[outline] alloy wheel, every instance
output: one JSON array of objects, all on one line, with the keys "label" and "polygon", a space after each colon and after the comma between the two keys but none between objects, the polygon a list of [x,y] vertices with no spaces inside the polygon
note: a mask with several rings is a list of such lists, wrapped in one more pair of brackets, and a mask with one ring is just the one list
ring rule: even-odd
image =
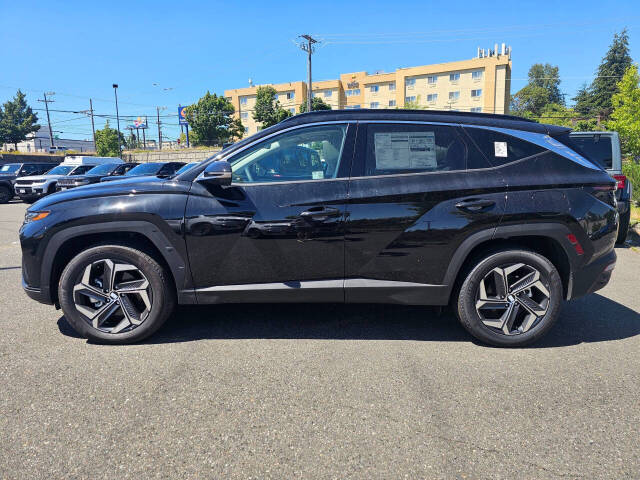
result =
[{"label": "alloy wheel", "polygon": [[485,275],[478,287],[475,304],[476,311],[484,325],[496,332],[506,335],[516,335],[525,333],[535,326],[546,313],[550,303],[549,283],[545,276],[537,269],[524,263],[515,263],[495,268]]},{"label": "alloy wheel", "polygon": [[113,334],[126,332],[135,329],[147,319],[151,310],[152,300],[152,291],[149,281],[137,266],[110,259],[101,259],[86,266],[73,289],[73,300],[76,308],[94,328],[104,332]]}]

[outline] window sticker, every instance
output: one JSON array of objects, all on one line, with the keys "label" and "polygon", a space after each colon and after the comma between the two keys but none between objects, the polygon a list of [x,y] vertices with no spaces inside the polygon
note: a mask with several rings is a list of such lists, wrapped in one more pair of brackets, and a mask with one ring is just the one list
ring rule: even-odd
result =
[{"label": "window sticker", "polygon": [[320,171],[312,171],[312,179],[323,179],[324,177],[324,173],[321,169]]},{"label": "window sticker", "polygon": [[494,142],[495,157],[508,157],[507,142]]},{"label": "window sticker", "polygon": [[435,132],[401,132],[397,133],[374,133],[374,142],[376,165],[376,170],[413,169],[428,169],[437,167],[435,141]]}]

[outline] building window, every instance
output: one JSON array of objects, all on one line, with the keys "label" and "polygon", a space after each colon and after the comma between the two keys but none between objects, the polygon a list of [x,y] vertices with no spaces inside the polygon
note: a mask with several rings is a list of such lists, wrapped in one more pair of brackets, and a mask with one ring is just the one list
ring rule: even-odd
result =
[{"label": "building window", "polygon": [[395,91],[396,87],[396,86],[395,82],[393,82],[389,84],[389,91]]},{"label": "building window", "polygon": [[430,76],[427,76],[427,84],[432,85],[436,84],[437,83],[437,79],[438,77],[434,75]]},{"label": "building window", "polygon": [[388,105],[390,107],[395,107],[396,105],[396,100],[389,100]]},{"label": "building window", "polygon": [[289,100],[293,100],[295,97],[295,92],[287,92],[286,95],[286,99]]},{"label": "building window", "polygon": [[414,78],[410,78],[406,79],[405,83],[407,87],[411,87],[415,86],[416,79]]},{"label": "building window", "polygon": [[472,89],[471,92],[471,97],[478,97],[482,96],[482,89]]},{"label": "building window", "polygon": [[449,91],[449,96],[448,96],[450,101],[456,101],[459,99],[460,93],[459,91],[451,91],[450,93]]},{"label": "building window", "polygon": [[449,75],[449,79],[451,82],[458,81],[460,78],[460,73],[452,73]]},{"label": "building window", "polygon": [[356,96],[361,94],[359,87],[358,89],[349,89],[345,91],[346,96]]},{"label": "building window", "polygon": [[244,133],[248,133],[249,131],[249,127],[244,127]]},{"label": "building window", "polygon": [[483,76],[483,72],[482,70],[472,71],[472,79],[475,80],[481,80]]},{"label": "building window", "polygon": [[293,115],[295,115],[295,108],[293,107],[291,108],[289,108],[289,112]]},{"label": "building window", "polygon": [[438,95],[436,94],[428,94],[427,97],[427,102],[431,103],[435,103],[437,100]]},{"label": "building window", "polygon": [[482,112],[482,107],[474,107],[469,110],[472,112],[478,113]]},{"label": "building window", "polygon": [[359,109],[362,107],[358,104],[354,104],[356,105],[348,105],[344,108],[347,109]]},{"label": "building window", "polygon": [[371,102],[370,104],[370,108],[375,109],[379,108],[379,102]]},{"label": "building window", "polygon": [[241,115],[241,119],[247,119],[248,117],[248,112],[241,112],[240,117]]},{"label": "building window", "polygon": [[405,103],[415,103],[416,101],[416,96],[406,96],[405,99]]},{"label": "building window", "polygon": [[371,85],[370,88],[370,92],[373,93],[377,93],[379,90],[379,86],[377,85]]},{"label": "building window", "polygon": [[242,105],[246,105],[247,103],[247,99],[248,101],[247,97],[240,97],[240,104]]},{"label": "building window", "polygon": [[332,91],[330,90],[325,90],[324,93],[324,97],[327,98],[332,96]]}]

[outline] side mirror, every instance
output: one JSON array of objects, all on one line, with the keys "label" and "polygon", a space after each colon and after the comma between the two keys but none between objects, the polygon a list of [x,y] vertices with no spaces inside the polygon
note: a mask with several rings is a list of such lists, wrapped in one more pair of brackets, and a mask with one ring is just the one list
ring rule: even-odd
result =
[{"label": "side mirror", "polygon": [[202,181],[211,184],[225,186],[231,185],[232,177],[232,170],[231,166],[227,161],[219,160],[208,165],[205,169],[203,173]]}]

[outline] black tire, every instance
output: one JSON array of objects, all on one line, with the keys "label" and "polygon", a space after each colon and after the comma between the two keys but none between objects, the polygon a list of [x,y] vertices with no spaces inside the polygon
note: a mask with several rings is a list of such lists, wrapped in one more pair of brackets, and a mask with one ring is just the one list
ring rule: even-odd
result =
[{"label": "black tire", "polygon": [[13,197],[13,193],[9,187],[5,185],[0,185],[0,204],[5,204],[9,202]]},{"label": "black tire", "polygon": [[[458,291],[456,310],[459,319],[464,328],[477,339],[487,344],[500,347],[519,347],[533,343],[545,335],[557,319],[563,296],[562,281],[555,266],[545,257],[532,251],[517,249],[508,249],[491,253],[480,259],[462,274],[467,276]],[[549,295],[546,299],[546,311],[539,316],[530,317],[536,319],[528,329],[520,333],[505,334],[497,327],[486,326],[476,308],[480,292],[480,283],[496,268],[502,268],[521,263],[537,272]],[[528,313],[520,303],[517,307],[521,316]],[[514,296],[509,293],[505,298],[520,302]],[[509,305],[508,301],[504,300],[504,304]],[[521,320],[524,326],[525,321]]]},{"label": "black tire", "polygon": [[630,206],[626,213],[620,217],[620,220],[618,234],[616,241],[616,245],[624,244],[626,240],[628,233],[630,222],[631,209]]},{"label": "black tire", "polygon": [[[156,332],[164,323],[172,313],[176,304],[175,290],[167,272],[157,261],[147,254],[132,247],[117,245],[101,245],[89,249],[75,256],[64,269],[59,281],[59,301],[65,317],[71,326],[82,336],[99,343],[118,344],[127,344],[140,341]],[[137,326],[132,325],[132,329],[118,333],[110,333],[94,327],[90,322],[88,317],[79,311],[74,300],[74,289],[88,266],[106,260],[135,266],[146,279],[151,290],[148,297],[151,306],[148,311],[146,318]]]}]

